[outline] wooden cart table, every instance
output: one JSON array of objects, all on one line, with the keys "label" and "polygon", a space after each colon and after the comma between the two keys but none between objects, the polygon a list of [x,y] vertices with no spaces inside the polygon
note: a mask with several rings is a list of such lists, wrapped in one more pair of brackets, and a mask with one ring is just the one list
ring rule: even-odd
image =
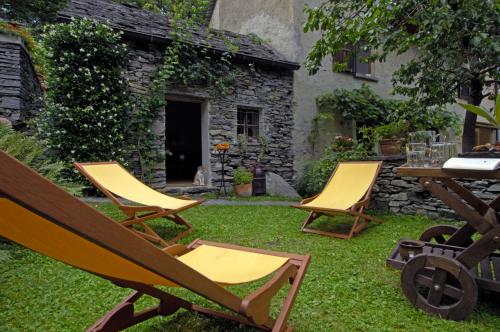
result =
[{"label": "wooden cart table", "polygon": [[478,294],[478,288],[500,292],[500,254],[496,253],[500,246],[500,195],[487,204],[473,193],[458,183],[452,178],[493,179],[500,179],[500,170],[492,171],[444,170],[438,168],[415,168],[401,167],[396,171],[399,176],[418,177],[421,185],[440,199],[467,222],[461,229],[450,225],[436,225],[424,231],[419,240],[423,241],[423,252],[407,260],[401,257],[399,243],[386,261],[388,265],[402,270],[401,282],[403,291],[412,304],[428,312],[448,319],[459,320],[467,318],[476,306]]}]

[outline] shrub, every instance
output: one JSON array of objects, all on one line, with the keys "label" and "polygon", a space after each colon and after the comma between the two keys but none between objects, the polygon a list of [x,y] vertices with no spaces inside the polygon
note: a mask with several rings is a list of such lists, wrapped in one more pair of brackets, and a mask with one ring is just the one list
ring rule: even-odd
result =
[{"label": "shrub", "polygon": [[332,145],[332,148],[334,152],[344,152],[352,150],[354,148],[355,144],[352,138],[351,137],[343,136],[336,136]]},{"label": "shrub", "polygon": [[127,85],[122,72],[126,64],[127,47],[120,43],[121,34],[115,32],[108,26],[89,19],[77,19],[68,24],[49,25],[43,36],[43,44],[45,48],[49,66],[47,83],[48,89],[46,106],[37,122],[39,135],[47,140],[49,146],[66,164],[76,161],[100,161],[113,159],[122,161],[126,154],[124,133],[128,102]]},{"label": "shrub", "polygon": [[375,133],[377,138],[380,139],[387,139],[398,138],[402,136],[406,130],[407,126],[407,125],[401,122],[393,122],[391,123],[385,124],[374,128]]},{"label": "shrub", "polygon": [[330,177],[333,171],[339,162],[345,161],[366,160],[368,157],[368,153],[361,144],[354,146],[352,150],[341,152],[334,151],[333,146],[328,147],[325,151],[324,156],[319,160],[313,161],[307,165],[304,171],[304,174],[299,181],[297,188],[299,193],[304,197],[312,196],[318,194],[323,189]]},{"label": "shrub", "polygon": [[372,127],[393,122],[405,122],[409,124],[408,129],[410,131],[435,129],[434,130],[446,129],[449,126],[458,131],[460,130],[460,122],[456,114],[447,110],[443,107],[428,107],[412,100],[384,99],[374,93],[368,85],[364,84],[361,88],[353,90],[339,89],[322,95],[317,98],[317,104],[322,113],[332,113],[337,109],[344,119],[350,120],[354,120],[359,128],[364,126],[368,127]]},{"label": "shrub", "polygon": [[253,179],[253,175],[250,171],[243,167],[240,167],[235,170],[233,177],[233,181],[234,185],[240,185],[247,184],[251,183]]},{"label": "shrub", "polygon": [[0,149],[28,165],[39,173],[62,187],[71,193],[76,195],[80,194],[83,187],[72,183],[62,174],[65,167],[64,163],[56,160],[48,154],[46,144],[22,133],[16,131],[5,125],[0,123]]}]

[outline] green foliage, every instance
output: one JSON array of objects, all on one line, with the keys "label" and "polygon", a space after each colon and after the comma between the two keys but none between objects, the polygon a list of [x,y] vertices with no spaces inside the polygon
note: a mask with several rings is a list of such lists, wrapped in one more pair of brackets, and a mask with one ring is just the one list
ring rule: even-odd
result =
[{"label": "green foliage", "polygon": [[326,148],[323,157],[317,161],[313,161],[306,166],[303,176],[299,181],[297,187],[299,194],[304,197],[312,196],[318,194],[323,189],[335,168],[339,162],[345,161],[368,160],[368,154],[363,145],[357,144],[352,149],[339,152],[341,151],[335,151],[335,145]]},{"label": "green foliage", "polygon": [[381,122],[384,117],[390,112],[388,103],[383,99],[374,93],[368,85],[363,84],[361,88],[353,90],[339,89],[321,95],[316,98],[316,102],[321,112],[333,114],[336,109],[342,117],[348,120],[355,120],[357,124],[361,124],[369,126],[373,126]]},{"label": "green foliage", "polygon": [[253,179],[253,175],[252,172],[243,167],[239,167],[234,171],[233,180],[234,185],[238,185],[247,184],[251,183]]},{"label": "green foliage", "polygon": [[486,108],[469,104],[459,103],[460,107],[461,106],[468,111],[480,116],[484,118],[491,124],[497,128],[500,128],[500,95],[497,95],[495,106],[492,113],[489,112]]},{"label": "green foliage", "polygon": [[58,161],[49,154],[47,147],[43,141],[39,141],[32,137],[16,131],[5,125],[0,124],[0,150],[5,152],[26,164],[45,177],[61,186],[68,191],[74,194],[80,194],[83,187],[69,182],[62,173],[67,166],[62,162]]},{"label": "green foliage", "polygon": [[68,0],[3,0],[0,4],[0,15],[3,19],[21,22],[29,24],[36,24],[55,21],[57,12],[64,7]]},{"label": "green foliage", "polygon": [[230,61],[232,54],[227,52],[219,56],[209,54],[209,49],[197,47],[189,43],[192,29],[204,20],[203,14],[208,5],[208,1],[204,0],[179,1],[173,0],[166,0],[158,2],[147,1],[119,1],[137,5],[142,8],[151,10],[165,14],[170,18],[170,34],[172,41],[165,49],[163,63],[157,72],[152,75],[152,82],[147,96],[140,96],[135,104],[132,119],[127,131],[133,150],[137,153],[141,169],[142,178],[150,177],[152,168],[159,162],[163,160],[164,156],[162,152],[154,148],[157,137],[150,129],[158,115],[158,111],[166,105],[165,93],[172,86],[178,86],[199,85],[213,87],[216,93],[224,94],[228,93],[230,85],[235,81],[238,71],[234,69]]},{"label": "green foliage", "polygon": [[[229,92],[229,88],[235,81],[238,71],[234,68],[230,61],[232,57],[231,53],[225,52],[219,56],[210,55],[208,48],[198,48],[185,42],[184,39],[173,43],[168,48],[166,52],[165,62],[167,69],[162,71],[168,74],[168,85],[198,85],[214,87],[217,92],[224,95]],[[175,67],[170,65],[175,63]]]},{"label": "green foliage", "polygon": [[[305,31],[321,31],[321,36],[308,55],[306,67],[312,75],[318,71],[324,58],[335,55],[351,46],[362,47],[368,55],[361,61],[385,61],[388,55],[410,52],[414,57],[395,71],[392,78],[395,92],[417,100],[425,105],[443,105],[454,102],[460,85],[465,84],[471,88],[471,97],[474,105],[479,105],[482,99],[494,92],[494,87],[500,80],[500,72],[497,67],[500,62],[500,14],[500,2],[496,0],[447,0],[437,1],[403,0],[399,1],[389,0],[372,1],[358,0],[343,1],[325,0],[319,7],[305,7],[308,18],[304,26]],[[465,151],[471,150],[474,140],[475,117],[469,112],[464,122],[463,147]],[[340,70],[342,66],[334,66],[334,70]]]},{"label": "green foliage", "polygon": [[37,121],[39,136],[47,140],[49,145],[64,162],[118,160],[122,161],[126,154],[124,132],[129,104],[128,100],[127,84],[122,71],[127,61],[127,46],[120,43],[121,35],[113,31],[109,26],[87,19],[77,19],[68,24],[60,24],[48,26],[44,35],[43,44],[47,51],[49,70],[47,82],[48,88],[46,107]]},{"label": "green foliage", "polygon": [[261,162],[265,156],[269,151],[269,139],[265,136],[259,136],[258,141],[259,139],[259,152],[257,158],[257,163]]},{"label": "green foliage", "polygon": [[357,127],[373,127],[382,124],[398,122],[404,122],[408,124],[408,131],[426,130],[430,129],[439,130],[451,127],[458,131],[459,127],[459,120],[455,113],[448,111],[443,107],[428,107],[414,100],[384,99],[374,93],[368,85],[364,84],[361,88],[353,90],[341,89],[337,89],[330,93],[326,93],[317,97],[317,104],[322,113],[332,113],[335,109],[341,114],[344,119],[356,121]]},{"label": "green foliage", "polygon": [[498,27],[500,23],[499,2],[495,0],[443,1],[429,1],[405,0],[395,2],[391,0],[372,1],[353,0],[349,1],[325,1],[320,7],[306,8],[308,19],[305,25],[305,32],[321,30],[322,35],[309,54],[307,60],[307,67],[311,73],[317,72],[324,57],[336,54],[349,45],[361,45],[372,53],[368,60],[384,61],[390,53],[401,54],[415,48],[419,49],[413,60],[404,65],[393,75],[396,92],[419,98],[429,105],[442,105],[455,100],[458,83],[467,83],[476,78],[486,85],[486,77],[494,78],[498,81],[500,73],[496,70],[500,61],[500,43]]},{"label": "green foliage", "polygon": [[[451,127],[456,132],[460,132],[460,120],[456,114],[441,107],[428,107],[414,100],[384,99],[375,94],[365,83],[361,88],[353,90],[339,89],[324,94],[317,97],[317,104],[320,111],[318,115],[313,121],[313,128],[309,137],[311,144],[315,144],[319,136],[318,127],[322,121],[334,118],[334,112],[338,112],[345,119],[355,121],[358,129],[358,142],[362,144],[367,152],[373,151],[375,143],[380,136],[375,132],[374,127],[383,126],[379,130],[381,134],[401,136],[408,132],[423,130],[441,130]],[[384,133],[395,126],[399,128],[395,133]]]},{"label": "green foliage", "polygon": [[332,151],[337,152],[344,152],[352,150],[354,148],[355,144],[354,140],[350,137],[342,136],[336,136],[332,145]]},{"label": "green foliage", "polygon": [[205,23],[208,9],[210,4],[210,0],[113,0],[114,2],[133,5],[143,9],[158,13],[162,13],[171,18],[190,21],[198,24]]},{"label": "green foliage", "polygon": [[358,129],[358,141],[369,154],[370,154],[374,151],[375,145],[377,141],[377,136],[374,127],[370,127],[364,126]]},{"label": "green foliage", "polygon": [[379,139],[385,139],[398,138],[402,137],[405,132],[407,131],[406,128],[407,126],[402,122],[393,122],[391,123],[385,124],[374,128],[376,135]]}]

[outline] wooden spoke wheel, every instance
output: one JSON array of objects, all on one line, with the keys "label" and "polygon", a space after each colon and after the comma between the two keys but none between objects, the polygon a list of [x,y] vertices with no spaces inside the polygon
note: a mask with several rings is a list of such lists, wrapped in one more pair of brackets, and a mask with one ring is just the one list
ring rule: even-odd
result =
[{"label": "wooden spoke wheel", "polygon": [[478,288],[474,279],[471,275],[466,267],[456,260],[441,256],[429,254],[421,254],[408,261],[402,270],[401,281],[403,291],[406,296],[413,305],[431,314],[440,316],[447,319],[456,320],[462,320],[468,317],[472,312],[476,306],[478,294]]},{"label": "wooden spoke wheel", "polygon": [[[448,240],[455,232],[460,229],[456,227],[451,225],[437,225],[429,228],[422,233],[419,240],[427,242],[434,242],[440,244],[445,244]],[[465,243],[461,244],[465,247],[468,247],[473,242],[470,238]]]}]

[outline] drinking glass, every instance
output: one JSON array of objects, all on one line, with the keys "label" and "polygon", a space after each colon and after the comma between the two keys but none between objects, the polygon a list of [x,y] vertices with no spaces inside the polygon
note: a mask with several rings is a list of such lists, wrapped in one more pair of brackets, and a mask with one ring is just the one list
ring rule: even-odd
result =
[{"label": "drinking glass", "polygon": [[436,167],[441,167],[448,158],[449,153],[448,150],[447,143],[433,143],[431,146],[431,166]]},{"label": "drinking glass", "polygon": [[424,155],[423,167],[427,167],[431,166],[431,146],[436,140],[437,136],[435,131],[417,131],[415,132],[410,132],[408,135],[408,142],[413,143],[423,143],[426,147]]},{"label": "drinking glass", "polygon": [[451,158],[457,157],[458,156],[457,147],[457,143],[445,143],[447,152],[447,160]]},{"label": "drinking glass", "polygon": [[406,145],[407,165],[410,167],[425,167],[425,157],[427,149],[427,147],[425,143],[409,143]]}]

